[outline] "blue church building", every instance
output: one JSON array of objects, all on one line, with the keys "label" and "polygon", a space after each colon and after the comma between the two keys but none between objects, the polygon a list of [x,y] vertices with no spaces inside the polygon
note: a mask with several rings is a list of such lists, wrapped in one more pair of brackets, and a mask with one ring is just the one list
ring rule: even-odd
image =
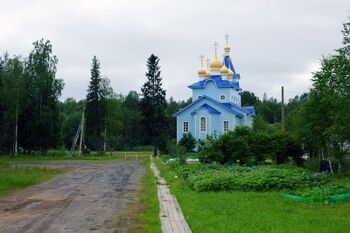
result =
[{"label": "blue church building", "polygon": [[191,133],[195,139],[205,139],[207,135],[214,135],[218,136],[230,130],[234,130],[238,126],[252,126],[255,113],[254,106],[241,107],[241,89],[239,84],[240,74],[236,72],[235,68],[230,57],[230,49],[226,36],[226,45],[224,48],[224,54],[222,62],[219,60],[217,54],[217,45],[215,42],[215,55],[211,62],[207,61],[207,68],[203,67],[203,56],[201,56],[201,64],[198,71],[199,81],[188,86],[192,91],[192,103],[177,111],[174,115],[177,119],[177,141],[181,140],[184,134]]}]

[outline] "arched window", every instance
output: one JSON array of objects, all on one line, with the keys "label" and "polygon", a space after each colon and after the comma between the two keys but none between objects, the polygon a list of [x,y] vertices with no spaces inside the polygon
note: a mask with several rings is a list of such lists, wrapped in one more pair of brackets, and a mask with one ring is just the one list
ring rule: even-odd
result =
[{"label": "arched window", "polygon": [[205,117],[201,117],[200,120],[200,130],[201,132],[205,132],[206,130],[206,118]]}]

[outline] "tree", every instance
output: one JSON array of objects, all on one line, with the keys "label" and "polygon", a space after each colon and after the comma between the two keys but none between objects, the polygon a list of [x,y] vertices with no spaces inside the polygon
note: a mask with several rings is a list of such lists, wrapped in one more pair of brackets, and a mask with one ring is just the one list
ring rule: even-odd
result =
[{"label": "tree", "polygon": [[192,152],[196,145],[196,141],[194,137],[193,137],[191,133],[187,133],[189,134],[183,134],[183,136],[180,140],[178,144],[181,146],[185,147],[187,152]]},{"label": "tree", "polygon": [[103,151],[103,136],[105,125],[105,98],[106,90],[103,86],[103,80],[100,73],[100,62],[95,55],[92,60],[91,71],[91,77],[87,92],[86,101],[86,135],[86,139],[88,147],[99,152]]},{"label": "tree", "polygon": [[335,51],[335,53],[327,57],[323,57],[321,61],[321,66],[320,70],[314,73],[312,80],[313,82],[308,101],[302,110],[303,115],[301,137],[308,149],[317,155],[324,158],[332,158],[337,160],[340,166],[344,163],[344,155],[349,152],[345,145],[350,141],[350,128],[349,124],[350,120],[350,34],[350,22],[344,24],[343,31],[343,47]]},{"label": "tree", "polygon": [[241,102],[242,106],[255,106],[259,101],[258,96],[257,98],[253,92],[245,91],[243,91],[241,95]]},{"label": "tree", "polygon": [[60,110],[62,117],[62,129],[63,141],[66,148],[71,148],[72,144],[74,138],[81,121],[83,108],[83,101],[76,101],[76,100],[72,98],[68,98],[62,103],[60,103]]},{"label": "tree", "polygon": [[124,128],[123,130],[124,146],[125,149],[130,149],[147,141],[144,137],[145,135],[142,130],[141,122],[142,118],[140,110],[140,101],[138,93],[135,91],[130,91],[126,97],[122,105],[123,116]]},{"label": "tree", "polygon": [[140,105],[143,116],[143,123],[145,127],[146,132],[149,136],[151,138],[151,142],[154,148],[154,156],[158,155],[157,149],[158,145],[159,137],[162,131],[165,126],[165,112],[166,102],[165,98],[166,92],[162,87],[162,81],[160,69],[159,64],[159,58],[152,53],[147,62],[148,73],[146,73],[147,80],[144,84],[141,89],[142,93],[141,105]]},{"label": "tree", "polygon": [[56,56],[52,54],[52,44],[47,40],[42,39],[33,43],[34,47],[26,60],[25,67],[25,72],[24,83],[25,87],[24,94],[25,95],[23,104],[24,108],[19,120],[21,129],[20,134],[20,141],[23,147],[32,150],[36,150],[40,154],[49,148],[54,148],[61,145],[61,121],[58,103],[64,84],[62,79],[56,79],[56,67],[58,60]]},{"label": "tree", "polygon": [[1,95],[0,104],[0,123],[1,132],[0,139],[0,150],[6,151],[12,153],[17,154],[18,144],[18,118],[21,111],[22,110],[21,105],[23,101],[23,88],[24,68],[24,64],[20,57],[15,56],[12,58],[10,58],[7,53],[3,58],[0,62],[0,91]]}]

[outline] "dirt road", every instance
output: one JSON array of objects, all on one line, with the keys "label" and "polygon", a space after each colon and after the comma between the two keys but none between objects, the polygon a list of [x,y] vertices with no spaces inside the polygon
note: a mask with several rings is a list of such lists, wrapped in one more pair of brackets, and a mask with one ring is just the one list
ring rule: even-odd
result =
[{"label": "dirt road", "polygon": [[60,175],[47,182],[27,188],[19,193],[0,198],[0,232],[22,233],[26,232],[31,233],[48,232],[52,233],[61,232],[113,232],[119,218],[125,213],[128,201],[132,200],[135,196],[139,187],[140,179],[144,173],[144,169],[142,165],[136,161],[116,161],[90,162],[92,161],[57,161],[37,163],[52,166],[57,166],[70,167],[72,170],[68,173]]}]

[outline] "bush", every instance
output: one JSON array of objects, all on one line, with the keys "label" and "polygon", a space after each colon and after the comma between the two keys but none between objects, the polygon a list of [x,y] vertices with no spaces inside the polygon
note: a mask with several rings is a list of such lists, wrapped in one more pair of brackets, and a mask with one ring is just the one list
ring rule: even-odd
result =
[{"label": "bush", "polygon": [[279,164],[287,162],[292,158],[297,165],[302,165],[303,160],[301,157],[303,153],[299,142],[293,137],[290,134],[283,131],[277,131],[270,135],[258,131],[254,131],[248,127],[237,127],[234,131],[230,131],[222,135],[217,139],[211,137],[207,137],[207,140],[201,143],[200,157],[202,162],[217,162],[223,164],[233,161],[240,160],[241,164],[253,161],[262,163],[265,159],[270,158],[274,159]]},{"label": "bush", "polygon": [[188,134],[183,134],[183,136],[181,139],[180,138],[179,145],[185,147],[187,151],[188,152],[192,152],[196,145],[196,141],[194,137],[193,137],[191,133],[186,133]]},{"label": "bush", "polygon": [[273,165],[269,166],[266,165],[253,167],[237,166],[226,166],[215,164],[205,164],[203,165],[191,165],[181,166],[177,171],[178,175],[184,178],[189,187],[194,190],[199,192],[206,191],[261,191],[282,190],[286,191],[305,190],[311,190],[318,187],[320,188],[329,186],[331,181],[327,175],[322,173],[312,173],[296,167],[290,166]]},{"label": "bush", "polygon": [[185,154],[186,152],[186,148],[184,146],[178,145],[176,144],[176,140],[169,140],[167,144],[168,151],[170,156],[174,158],[178,158],[180,163],[183,164],[186,162]]},{"label": "bush", "polygon": [[211,136],[207,136],[206,142],[202,141],[201,146],[200,144],[201,149],[199,153],[199,158],[200,162],[205,163],[210,163],[215,162],[224,163],[225,159],[224,156],[219,147],[218,140],[215,139]]}]

